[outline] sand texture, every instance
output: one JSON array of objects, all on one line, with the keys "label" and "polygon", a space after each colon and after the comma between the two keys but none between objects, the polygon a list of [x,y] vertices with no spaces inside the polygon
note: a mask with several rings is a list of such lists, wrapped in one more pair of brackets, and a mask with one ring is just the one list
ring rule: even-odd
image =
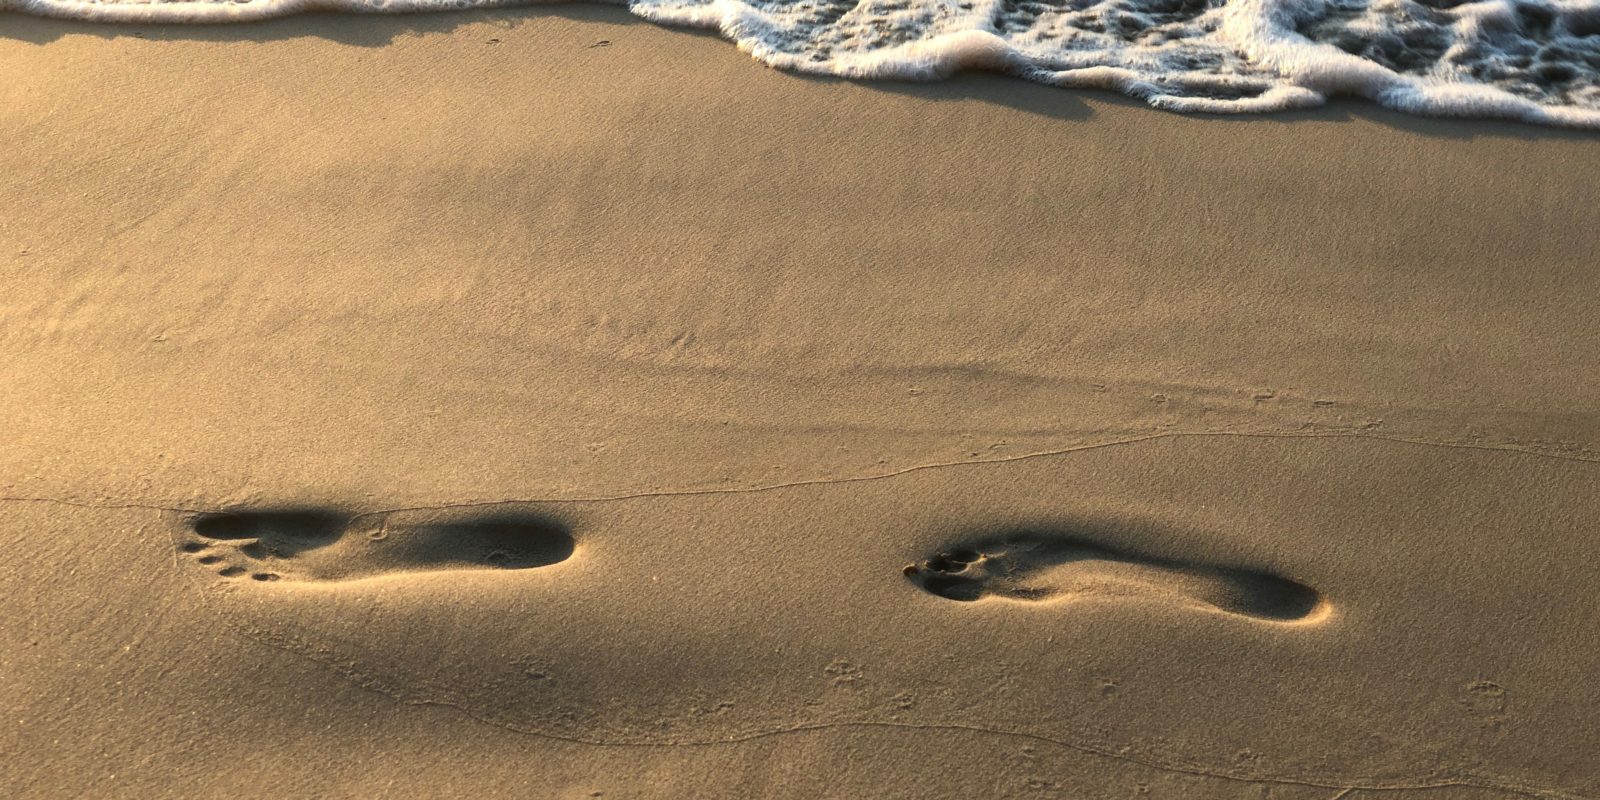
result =
[{"label": "sand texture", "polygon": [[1415,119],[1353,105],[1251,119],[1177,116],[1119,98],[979,76],[926,85],[840,82],[776,73],[707,35],[652,27],[609,7],[561,7],[424,16],[314,16],[226,27],[107,26],[0,16],[0,540],[11,564],[0,572],[0,793],[7,797],[1202,798],[1483,800],[1600,797],[1600,322],[1600,146],[1594,136],[1507,124]]}]

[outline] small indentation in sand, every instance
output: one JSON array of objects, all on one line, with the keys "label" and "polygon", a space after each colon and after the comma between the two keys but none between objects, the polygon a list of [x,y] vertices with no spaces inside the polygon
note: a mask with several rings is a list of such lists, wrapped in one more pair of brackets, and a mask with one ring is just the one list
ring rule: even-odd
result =
[{"label": "small indentation in sand", "polygon": [[482,569],[520,570],[550,565],[570,558],[576,543],[564,524],[541,514],[511,512],[408,524],[385,517],[377,520],[374,530],[352,533],[359,518],[336,511],[320,509],[265,509],[202,514],[191,519],[192,532],[206,541],[189,541],[177,548],[203,565],[223,565],[217,574],[232,578],[248,573],[257,582],[345,580],[445,570]]},{"label": "small indentation in sand", "polygon": [[1072,533],[1020,530],[969,542],[905,567],[903,573],[922,590],[946,599],[967,602],[993,597],[1032,602],[1086,596],[1164,598],[1270,622],[1303,622],[1320,616],[1326,605],[1318,591],[1293,580],[1262,571],[1189,562],[1120,551]]}]

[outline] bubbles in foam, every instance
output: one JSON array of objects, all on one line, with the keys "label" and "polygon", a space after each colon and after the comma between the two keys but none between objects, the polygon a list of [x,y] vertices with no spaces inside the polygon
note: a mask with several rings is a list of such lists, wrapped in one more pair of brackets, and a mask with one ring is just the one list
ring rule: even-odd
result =
[{"label": "bubbles in foam", "polygon": [[[967,69],[999,71],[1047,84],[1112,89],[1170,110],[1222,113],[1255,112],[1319,105],[1331,96],[1356,95],[1395,109],[1427,114],[1504,119],[1600,130],[1600,0],[1009,0],[634,0],[629,7],[639,16],[662,23],[716,29],[759,60],[783,69],[848,77],[929,80]],[[0,0],[0,9],[71,18],[136,22],[214,22],[257,19],[311,10],[403,12],[514,5],[499,0]]]}]

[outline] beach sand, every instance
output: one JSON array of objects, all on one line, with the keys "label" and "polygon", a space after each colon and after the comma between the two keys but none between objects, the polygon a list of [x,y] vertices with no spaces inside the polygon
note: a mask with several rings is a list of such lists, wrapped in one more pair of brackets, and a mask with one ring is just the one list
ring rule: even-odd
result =
[{"label": "beach sand", "polygon": [[1351,103],[1272,117],[1194,117],[988,75],[922,85],[815,80],[765,69],[711,35],[653,27],[611,7],[556,7],[424,16],[316,15],[221,27],[97,26],[0,14],[0,427],[0,537],[7,622],[0,630],[0,784],[8,797],[654,797],[1471,798],[1600,796],[1600,583],[1600,326],[1596,319],[1600,152],[1592,136],[1507,124],[1410,118]]}]

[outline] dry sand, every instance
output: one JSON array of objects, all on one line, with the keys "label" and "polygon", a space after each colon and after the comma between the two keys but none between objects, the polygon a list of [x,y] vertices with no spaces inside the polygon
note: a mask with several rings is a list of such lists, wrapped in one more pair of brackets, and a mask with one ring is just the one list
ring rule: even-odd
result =
[{"label": "dry sand", "polygon": [[812,80],[765,70],[713,37],[652,27],[609,7],[558,8],[418,17],[315,16],[228,28],[103,27],[0,14],[0,268],[0,515],[6,623],[0,631],[0,783],[8,797],[654,797],[1471,798],[1600,796],[1600,535],[1600,323],[1599,150],[1595,138],[1525,127],[1411,119],[1352,105],[1277,117],[1208,120],[987,76],[919,87]]}]

